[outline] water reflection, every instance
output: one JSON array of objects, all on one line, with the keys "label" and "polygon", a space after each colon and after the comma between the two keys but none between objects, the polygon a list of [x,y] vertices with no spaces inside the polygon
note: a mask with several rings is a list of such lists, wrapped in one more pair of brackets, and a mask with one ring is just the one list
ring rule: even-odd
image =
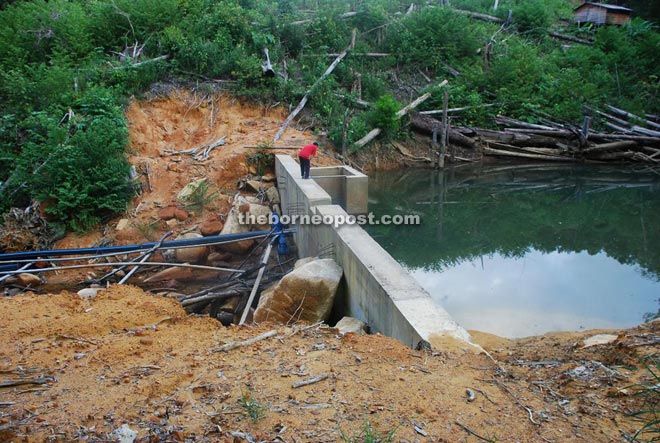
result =
[{"label": "water reflection", "polygon": [[518,337],[551,331],[632,326],[657,313],[660,294],[660,177],[656,173],[597,167],[509,166],[464,168],[443,172],[411,170],[398,173],[376,174],[370,177],[370,210],[377,214],[416,213],[422,215],[422,225],[415,227],[374,226],[369,228],[376,240],[407,268],[441,305],[447,309],[463,326],[509,337]]}]

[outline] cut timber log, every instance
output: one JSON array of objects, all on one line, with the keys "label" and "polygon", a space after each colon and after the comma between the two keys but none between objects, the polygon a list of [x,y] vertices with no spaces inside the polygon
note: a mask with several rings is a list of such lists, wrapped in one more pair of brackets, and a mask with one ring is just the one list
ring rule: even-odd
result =
[{"label": "cut timber log", "polygon": [[572,158],[564,156],[555,156],[534,154],[518,152],[507,151],[494,149],[486,147],[483,150],[484,155],[502,156],[506,156],[523,158],[550,161],[573,162],[576,160]]},{"label": "cut timber log", "polygon": [[[431,117],[420,115],[413,115],[410,121],[412,127],[421,132],[428,134],[433,134],[433,130],[435,126],[439,126],[439,121]],[[473,149],[479,149],[478,142],[469,137],[464,135],[455,128],[449,127],[448,130],[448,142],[458,144]]]},{"label": "cut timber log", "polygon": [[[403,108],[396,112],[395,116],[398,120],[405,115],[411,110],[417,107],[431,96],[431,92],[427,92],[410,103]],[[374,128],[366,135],[361,139],[355,142],[355,146],[360,148],[364,146],[378,136],[382,132],[382,128]],[[447,84],[448,80],[444,80],[437,86],[441,87]]]},{"label": "cut timber log", "polygon": [[280,128],[272,141],[277,142],[282,135],[289,124],[304,107],[308,100],[309,95],[314,91],[323,80],[329,76],[336,67],[354,47],[356,36],[356,29],[353,29],[351,41],[349,45],[333,62],[326,70],[323,74],[304,95],[299,104],[287,118]]},{"label": "cut timber log", "polygon": [[602,144],[583,149],[581,152],[584,154],[591,154],[595,153],[612,151],[631,148],[637,146],[637,142],[630,140],[626,140],[624,141],[620,141]]},{"label": "cut timber log", "polygon": [[502,24],[506,21],[498,17],[492,16],[471,11],[464,10],[458,9],[453,9],[453,11],[462,14],[467,15],[478,20],[494,23]]},{"label": "cut timber log", "polygon": [[593,45],[593,41],[576,37],[570,35],[562,34],[558,32],[553,31],[548,33],[550,36],[561,40],[574,42],[577,43],[587,45]]}]

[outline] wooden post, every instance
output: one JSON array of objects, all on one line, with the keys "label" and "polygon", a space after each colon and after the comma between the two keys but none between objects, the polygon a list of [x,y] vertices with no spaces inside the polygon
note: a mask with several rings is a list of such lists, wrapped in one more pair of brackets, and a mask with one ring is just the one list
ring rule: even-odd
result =
[{"label": "wooden post", "polygon": [[347,138],[348,124],[350,112],[350,108],[346,108],[344,116],[343,124],[342,129],[342,144],[341,151],[344,162],[346,161],[347,151]]},{"label": "wooden post", "polygon": [[435,167],[438,168],[440,167],[440,153],[437,134],[438,132],[438,127],[437,125],[433,127],[432,138],[432,145],[431,143],[432,153],[431,158],[434,159]]},{"label": "wooden post", "polygon": [[447,145],[448,123],[448,103],[449,95],[447,89],[444,92],[443,106],[442,127],[440,153],[440,160],[439,162],[440,168],[443,168],[445,159]]}]

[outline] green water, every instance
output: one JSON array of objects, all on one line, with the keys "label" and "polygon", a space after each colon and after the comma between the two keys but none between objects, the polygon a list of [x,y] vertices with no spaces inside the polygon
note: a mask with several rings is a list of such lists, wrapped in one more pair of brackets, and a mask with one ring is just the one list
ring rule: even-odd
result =
[{"label": "green water", "polygon": [[417,214],[422,218],[420,226],[371,226],[365,227],[379,243],[416,278],[419,282],[462,326],[507,337],[521,337],[553,331],[632,327],[660,313],[660,174],[651,170],[585,166],[508,165],[488,166],[478,165],[443,171],[412,169],[370,175],[369,210],[376,215]]}]

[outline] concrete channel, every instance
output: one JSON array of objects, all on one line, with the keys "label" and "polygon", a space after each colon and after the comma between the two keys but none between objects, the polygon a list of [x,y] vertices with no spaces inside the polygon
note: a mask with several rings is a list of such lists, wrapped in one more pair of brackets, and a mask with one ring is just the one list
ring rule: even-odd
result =
[{"label": "concrete channel", "polygon": [[343,314],[357,318],[368,324],[372,331],[392,337],[413,348],[430,346],[437,349],[448,336],[471,345],[470,335],[441,307],[436,304],[425,290],[358,224],[335,223],[368,211],[368,177],[349,166],[311,168],[309,180],[300,179],[300,167],[292,157],[285,155],[276,155],[276,171],[278,188],[281,196],[283,214],[288,216],[295,231],[294,238],[300,257],[317,256],[332,256],[344,270],[344,281],[340,287],[339,299],[345,306]]}]

